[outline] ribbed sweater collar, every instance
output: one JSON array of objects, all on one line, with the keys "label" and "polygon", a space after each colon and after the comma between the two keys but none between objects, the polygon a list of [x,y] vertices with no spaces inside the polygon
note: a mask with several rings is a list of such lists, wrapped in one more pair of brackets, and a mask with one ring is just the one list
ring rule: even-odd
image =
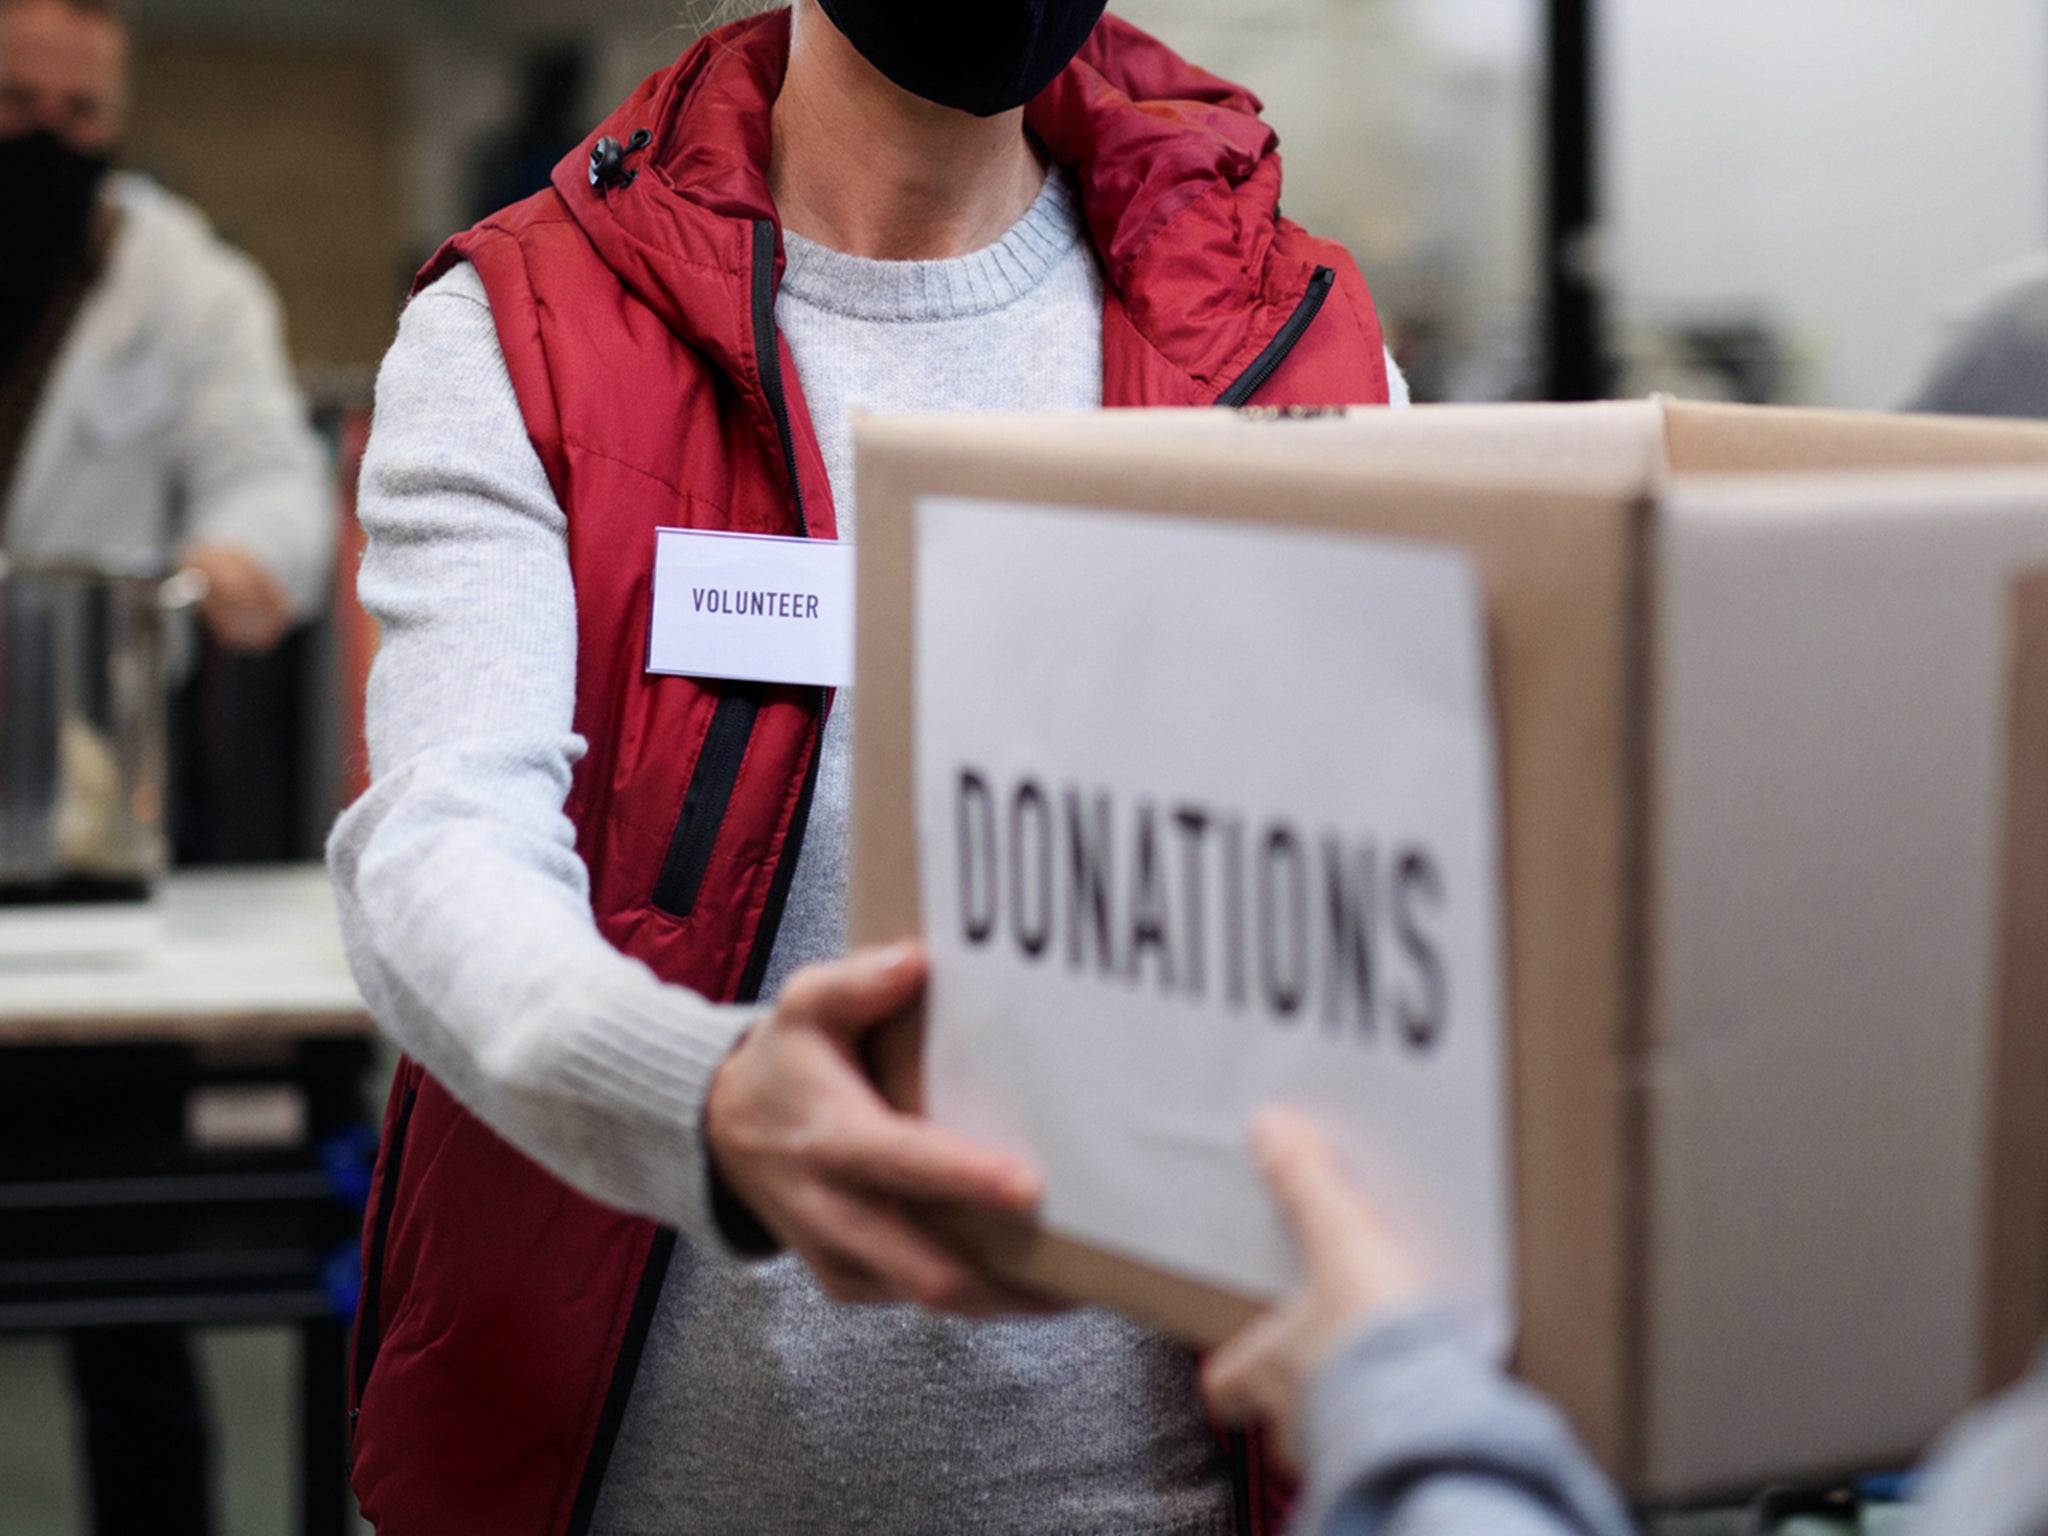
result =
[{"label": "ribbed sweater collar", "polygon": [[916,261],[886,261],[851,256],[785,230],[784,295],[819,309],[857,319],[912,323],[959,318],[1001,309],[1031,294],[1087,238],[1068,176],[1055,169],[1030,208],[995,244],[957,258]]}]

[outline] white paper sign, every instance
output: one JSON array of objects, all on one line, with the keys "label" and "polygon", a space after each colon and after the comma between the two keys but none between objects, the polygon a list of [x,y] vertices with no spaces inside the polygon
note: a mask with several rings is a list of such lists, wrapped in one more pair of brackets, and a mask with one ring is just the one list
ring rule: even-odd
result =
[{"label": "white paper sign", "polygon": [[653,673],[839,688],[852,682],[854,630],[854,546],[844,542],[659,528],[657,536],[647,669]]},{"label": "white paper sign", "polygon": [[1470,560],[1454,549],[1303,531],[953,498],[924,498],[916,508],[916,763],[923,909],[934,960],[926,1070],[930,1112],[960,1130],[1028,1151],[1046,1170],[1050,1229],[1237,1291],[1270,1296],[1296,1283],[1299,1263],[1249,1159],[1246,1132],[1257,1107],[1283,1101],[1313,1112],[1450,1297],[1504,1342],[1513,1296],[1495,751],[1480,592]]}]

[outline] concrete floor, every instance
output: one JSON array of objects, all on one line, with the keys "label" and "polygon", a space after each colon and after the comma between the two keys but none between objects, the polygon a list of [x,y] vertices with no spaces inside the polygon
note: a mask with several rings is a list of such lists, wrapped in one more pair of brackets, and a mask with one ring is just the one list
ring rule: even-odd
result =
[{"label": "concrete floor", "polygon": [[[282,1328],[214,1331],[201,1335],[200,1362],[213,1413],[216,1442],[216,1506],[219,1536],[286,1536],[297,1529],[297,1354],[293,1335]],[[72,1413],[60,1349],[53,1340],[0,1340],[0,1531],[9,1536],[88,1536]]]}]

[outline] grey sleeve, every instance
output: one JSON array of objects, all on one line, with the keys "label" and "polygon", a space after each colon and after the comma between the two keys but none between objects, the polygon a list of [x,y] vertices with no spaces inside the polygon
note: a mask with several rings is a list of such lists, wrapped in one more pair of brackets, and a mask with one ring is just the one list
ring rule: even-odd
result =
[{"label": "grey sleeve", "polygon": [[326,605],[337,514],[329,458],[313,431],[287,356],[279,304],[267,280],[243,257],[207,237],[182,257],[187,300],[178,317],[186,402],[176,429],[180,483],[185,502],[185,543],[233,545],[257,559],[284,588],[298,617],[307,617]]},{"label": "grey sleeve", "polygon": [[597,932],[564,798],[585,744],[571,732],[576,688],[576,612],[561,511],[525,429],[480,283],[463,267],[411,304],[379,379],[376,424],[364,467],[361,514],[368,538],[359,591],[382,631],[366,709],[374,785],[338,822],[328,849],[353,968],[382,1027],[470,1109],[521,1150],[588,1196],[712,1239],[700,1114],[714,1072],[755,1015],[661,983],[646,967],[620,954]]},{"label": "grey sleeve", "polygon": [[1628,1512],[1553,1407],[1485,1362],[1449,1313],[1428,1308],[1380,1322],[1353,1339],[1317,1378],[1305,1407],[1300,1436],[1309,1478],[1296,1528],[1304,1536],[1630,1536]]},{"label": "grey sleeve", "polygon": [[2048,1529],[2048,1355],[2044,1355],[2028,1378],[2006,1395],[1969,1413],[1948,1434],[1931,1459],[1923,1500],[1909,1530],[1920,1536],[2038,1536]]},{"label": "grey sleeve", "polygon": [[1965,325],[1945,347],[1908,408],[1926,412],[2018,418],[2048,418],[2048,281],[2038,281],[2004,295]]}]

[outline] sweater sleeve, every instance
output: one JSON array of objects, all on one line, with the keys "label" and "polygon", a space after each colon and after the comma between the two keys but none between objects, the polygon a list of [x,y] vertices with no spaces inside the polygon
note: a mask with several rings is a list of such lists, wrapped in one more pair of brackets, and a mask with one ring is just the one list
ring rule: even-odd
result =
[{"label": "sweater sleeve", "polygon": [[185,404],[176,431],[189,545],[220,544],[241,548],[261,563],[287,593],[296,617],[306,618],[326,606],[335,526],[332,478],[287,359],[280,305],[270,284],[251,262],[199,230],[171,249],[185,288],[175,319],[186,378]]},{"label": "sweater sleeve", "polygon": [[1297,1528],[1304,1536],[1629,1536],[1631,1525],[1624,1507],[1554,1408],[1486,1363],[1449,1314],[1433,1309],[1407,1313],[1371,1326],[1338,1354],[1313,1383],[1300,1428],[1309,1479]]},{"label": "sweater sleeve", "polygon": [[574,733],[576,618],[563,515],[526,433],[480,280],[463,266],[414,301],[381,372],[359,506],[368,541],[358,590],[382,632],[366,704],[373,786],[339,821],[328,847],[349,953],[360,985],[384,1029],[487,1125],[559,1177],[595,1199],[713,1239],[700,1118],[713,1073],[756,1015],[662,983],[644,966],[620,954],[597,932],[565,799],[584,744]]},{"label": "sweater sleeve", "polygon": [[1389,389],[1389,406],[1395,408],[1406,408],[1412,405],[1412,394],[1410,386],[1391,349],[1386,349],[1385,359]]}]

